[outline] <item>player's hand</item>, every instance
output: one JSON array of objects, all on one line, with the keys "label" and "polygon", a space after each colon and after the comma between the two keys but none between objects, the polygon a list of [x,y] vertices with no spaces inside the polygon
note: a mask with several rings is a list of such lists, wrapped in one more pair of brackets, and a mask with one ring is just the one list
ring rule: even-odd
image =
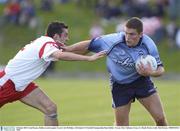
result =
[{"label": "player's hand", "polygon": [[66,46],[61,46],[60,48],[64,50],[62,51],[70,52],[72,50],[69,50],[68,46],[64,45]]},{"label": "player's hand", "polygon": [[138,73],[143,76],[151,76],[151,74],[155,71],[153,71],[149,62],[148,62],[146,66],[142,64],[144,63],[140,62],[140,64],[137,70]]},{"label": "player's hand", "polygon": [[94,61],[105,56],[106,56],[107,52],[108,51],[103,50],[105,51],[101,51],[91,56],[90,56],[88,61]]},{"label": "player's hand", "polygon": [[57,40],[56,41],[57,45],[58,43],[59,48],[64,50],[63,47],[66,47],[66,44],[61,42]]}]

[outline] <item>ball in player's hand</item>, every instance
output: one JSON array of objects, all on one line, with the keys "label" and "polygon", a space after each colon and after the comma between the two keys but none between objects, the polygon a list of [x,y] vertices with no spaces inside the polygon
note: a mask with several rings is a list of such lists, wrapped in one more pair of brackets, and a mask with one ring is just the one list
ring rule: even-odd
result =
[{"label": "ball in player's hand", "polygon": [[140,68],[139,67],[140,64],[141,66],[141,62],[144,66],[147,66],[148,62],[149,62],[152,69],[152,70],[156,70],[157,68],[157,62],[155,58],[153,56],[149,55],[144,55],[140,57],[139,57],[136,62],[135,65],[136,69]]}]

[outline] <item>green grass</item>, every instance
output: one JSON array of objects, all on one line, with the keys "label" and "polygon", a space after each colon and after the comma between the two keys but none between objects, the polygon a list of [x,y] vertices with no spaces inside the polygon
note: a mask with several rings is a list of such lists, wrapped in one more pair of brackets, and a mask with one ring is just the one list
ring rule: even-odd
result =
[{"label": "green grass", "polygon": [[[65,126],[109,126],[113,125],[114,116],[111,106],[111,97],[108,80],[94,79],[95,80],[77,79],[51,80],[43,79],[39,79],[37,82],[40,87],[45,91],[47,95],[51,97],[53,101],[57,104],[60,123]],[[19,102],[15,102],[4,106],[0,110],[0,125],[7,126],[43,126],[43,114]],[[169,125],[174,126],[180,126],[180,104],[178,101],[180,90],[179,86],[180,82],[174,81],[156,80],[156,84],[160,95],[162,100],[169,124]],[[130,125],[137,126],[145,125],[150,126],[155,125],[152,119],[145,109],[137,101],[132,104],[132,108],[130,114]]]}]

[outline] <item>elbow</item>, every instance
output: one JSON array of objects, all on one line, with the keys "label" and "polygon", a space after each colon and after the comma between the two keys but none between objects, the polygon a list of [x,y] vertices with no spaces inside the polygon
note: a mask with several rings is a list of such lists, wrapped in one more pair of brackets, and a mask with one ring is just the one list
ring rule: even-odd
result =
[{"label": "elbow", "polygon": [[163,67],[162,72],[163,75],[165,73],[165,69]]},{"label": "elbow", "polygon": [[157,76],[162,76],[165,72],[165,71],[164,67],[160,66],[159,68],[158,66],[158,70],[159,74],[158,72],[159,75]]},{"label": "elbow", "polygon": [[63,52],[61,51],[57,51],[55,52],[50,56],[52,57],[56,60],[55,61],[61,60],[65,59],[63,58],[65,57]]},{"label": "elbow", "polygon": [[66,60],[67,59],[65,53],[63,52],[61,52],[55,57],[59,60]]}]

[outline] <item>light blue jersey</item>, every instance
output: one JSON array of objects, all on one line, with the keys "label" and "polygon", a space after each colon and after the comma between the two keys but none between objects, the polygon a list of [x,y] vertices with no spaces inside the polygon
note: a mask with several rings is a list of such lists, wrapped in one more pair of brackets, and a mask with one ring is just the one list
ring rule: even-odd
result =
[{"label": "light blue jersey", "polygon": [[115,81],[121,84],[125,84],[130,83],[134,81],[140,77],[135,68],[135,63],[138,58],[142,55],[146,55],[149,54],[155,57],[156,60],[158,64],[158,66],[162,65],[157,48],[155,44],[151,38],[146,35],[143,35],[136,47],[129,47],[126,45],[125,38],[125,33],[123,32],[119,32],[121,33],[117,33],[106,35],[93,39],[90,44],[88,50],[93,52],[97,52],[105,50],[108,52],[106,64],[107,64],[107,68],[111,76],[111,80]]}]

